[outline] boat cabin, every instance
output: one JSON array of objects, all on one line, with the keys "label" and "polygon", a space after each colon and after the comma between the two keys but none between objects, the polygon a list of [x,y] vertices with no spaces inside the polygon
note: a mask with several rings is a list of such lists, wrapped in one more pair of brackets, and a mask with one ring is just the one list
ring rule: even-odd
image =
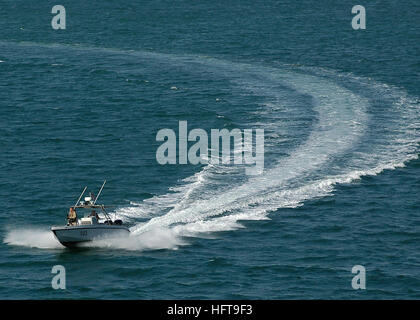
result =
[{"label": "boat cabin", "polygon": [[80,219],[79,218],[78,224],[81,225],[87,225],[98,224],[98,219],[95,217],[84,217]]}]

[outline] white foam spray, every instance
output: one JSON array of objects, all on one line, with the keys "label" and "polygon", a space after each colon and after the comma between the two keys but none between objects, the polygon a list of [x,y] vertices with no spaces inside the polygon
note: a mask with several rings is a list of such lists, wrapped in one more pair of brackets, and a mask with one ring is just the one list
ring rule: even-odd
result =
[{"label": "white foam spray", "polygon": [[19,228],[17,229],[12,229],[6,232],[6,236],[4,239],[4,243],[11,245],[22,246],[44,249],[57,249],[64,248],[55,238],[52,232],[49,230],[38,228]]}]

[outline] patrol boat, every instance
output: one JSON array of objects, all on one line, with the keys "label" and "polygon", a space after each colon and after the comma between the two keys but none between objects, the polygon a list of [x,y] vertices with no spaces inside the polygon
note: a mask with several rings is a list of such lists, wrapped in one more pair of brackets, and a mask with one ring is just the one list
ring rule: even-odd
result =
[{"label": "patrol boat", "polygon": [[[96,239],[100,239],[112,237],[127,236],[130,232],[127,226],[123,226],[122,220],[112,220],[110,216],[107,212],[104,204],[97,204],[97,201],[107,181],[105,180],[96,197],[93,193],[81,200],[86,191],[87,187],[85,187],[74,206],[70,207],[67,219],[67,225],[63,226],[55,226],[51,227],[51,230],[58,241],[63,245],[67,247],[73,247],[86,242],[92,241]],[[84,217],[78,219],[78,211],[83,211],[85,212]],[[98,209],[101,214],[101,218],[97,212]]]}]

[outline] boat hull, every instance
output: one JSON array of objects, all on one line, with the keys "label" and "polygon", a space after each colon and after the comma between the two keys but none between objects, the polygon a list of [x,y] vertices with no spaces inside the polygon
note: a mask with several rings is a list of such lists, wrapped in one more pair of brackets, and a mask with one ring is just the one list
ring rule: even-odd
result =
[{"label": "boat hull", "polygon": [[89,242],[95,240],[129,235],[130,232],[128,228],[123,226],[119,226],[102,224],[96,224],[98,225],[84,226],[74,226],[52,227],[51,230],[58,241],[63,245],[67,247],[74,247],[79,245],[83,243]]}]

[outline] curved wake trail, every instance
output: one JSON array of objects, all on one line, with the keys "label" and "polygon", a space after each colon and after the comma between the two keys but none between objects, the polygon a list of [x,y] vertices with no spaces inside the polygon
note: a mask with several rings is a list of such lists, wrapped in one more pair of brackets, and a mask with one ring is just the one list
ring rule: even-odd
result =
[{"label": "curved wake trail", "polygon": [[[135,235],[163,226],[171,229],[181,236],[200,236],[204,233],[230,230],[241,227],[238,221],[268,219],[268,213],[283,207],[295,207],[301,205],[303,201],[331,194],[336,183],[349,183],[365,175],[375,175],[386,169],[392,169],[403,166],[406,161],[417,158],[419,120],[418,101],[412,100],[403,92],[385,85],[348,75],[341,75],[333,72],[314,69],[307,73],[303,69],[296,72],[288,70],[262,67],[211,60],[209,67],[239,73],[247,78],[244,88],[249,89],[257,95],[260,91],[268,96],[276,97],[276,92],[270,91],[273,81],[277,81],[286,86],[302,94],[310,95],[314,102],[314,110],[318,115],[318,122],[306,141],[287,157],[281,159],[261,175],[251,178],[239,185],[218,191],[206,189],[206,177],[211,176],[214,170],[222,170],[208,165],[203,170],[187,180],[185,185],[179,188],[177,193],[171,193],[151,199],[145,202],[162,210],[169,209],[166,214],[152,218],[147,223],[139,224],[131,229]],[[343,80],[362,87],[368,86],[369,90],[360,95],[338,84]],[[341,166],[333,160],[341,155],[348,159]],[[365,136],[377,135],[372,140],[379,143],[366,142],[361,139]],[[369,101],[379,100],[380,110],[371,110],[379,108]],[[258,78],[258,84],[251,81],[253,77]],[[260,82],[267,79],[267,88]],[[193,192],[198,195],[195,199],[190,197]],[[208,194],[208,198],[204,198],[200,194]],[[379,111],[385,113],[377,117]],[[132,208],[134,214],[137,208]]]},{"label": "curved wake trail", "polygon": [[[328,81],[311,76],[285,72],[282,76],[282,81],[293,87],[297,91],[304,94],[311,94],[315,104],[315,110],[318,114],[318,124],[305,143],[294,151],[290,157],[280,160],[274,167],[267,170],[261,175],[253,178],[229,191],[211,195],[209,199],[193,201],[183,208],[175,208],[169,211],[166,215],[154,218],[144,225],[133,228],[133,232],[143,232],[155,226],[169,226],[173,224],[201,222],[207,218],[219,215],[232,210],[246,209],[249,205],[261,202],[263,195],[270,192],[275,192],[277,188],[287,188],[287,184],[293,179],[315,170],[330,159],[334,154],[343,153],[353,145],[363,133],[366,117],[365,111],[368,106],[367,100],[359,97],[351,92]],[[240,215],[241,219],[246,219],[245,215]],[[204,170],[211,170],[207,166]],[[178,225],[177,229],[182,229]]]},{"label": "curved wake trail", "polygon": [[[209,71],[230,82],[233,88],[266,100],[254,110],[249,110],[256,122],[245,123],[248,128],[262,128],[281,142],[267,145],[264,172],[258,176],[246,176],[244,166],[205,165],[199,172],[183,180],[179,185],[169,188],[169,192],[117,210],[116,215],[134,223],[129,239],[95,242],[93,246],[123,248],[129,250],[175,248],[186,243],[181,240],[182,236],[207,237],[208,233],[242,228],[240,221],[269,219],[269,213],[281,208],[300,206],[306,200],[331,195],[336,184],[349,183],[366,175],[375,175],[384,170],[404,166],[405,162],[418,157],[420,121],[420,102],[399,89],[367,79],[324,69],[287,66],[271,67],[232,62],[204,57],[151,53],[89,47],[77,47],[61,45],[40,45],[47,48],[70,49],[91,53],[101,52],[117,57],[164,64],[194,73],[201,72],[205,74]],[[287,121],[288,116],[296,115],[305,118],[308,112],[315,113],[315,119],[305,140],[287,150],[287,155],[279,158],[275,154],[281,146],[282,134],[293,129]],[[300,96],[310,97],[310,103],[302,106],[295,101]],[[138,221],[148,217],[147,223]]]}]

